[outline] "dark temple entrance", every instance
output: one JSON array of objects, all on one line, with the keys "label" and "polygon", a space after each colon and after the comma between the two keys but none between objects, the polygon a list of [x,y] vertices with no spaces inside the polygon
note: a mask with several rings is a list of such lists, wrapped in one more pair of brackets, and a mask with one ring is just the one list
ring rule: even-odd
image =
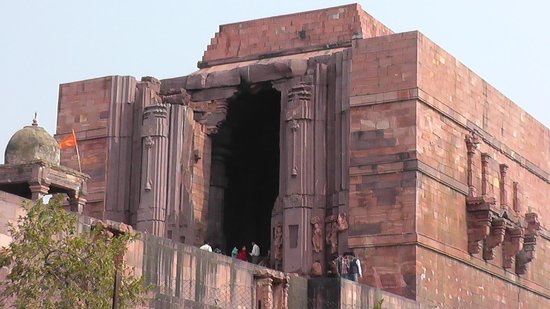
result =
[{"label": "dark temple entrance", "polygon": [[[242,91],[232,100],[228,104],[227,116],[218,133],[212,137],[212,169],[211,174],[214,179],[221,169],[225,172],[225,181],[223,195],[217,198],[223,222],[217,224],[219,230],[223,231],[223,235],[218,235],[213,238],[218,239],[219,245],[229,253],[234,246],[241,247],[245,245],[249,253],[251,249],[251,242],[255,241],[260,247],[262,256],[266,254],[270,247],[271,214],[275,200],[279,192],[279,155],[280,92],[268,86],[249,87]],[[218,196],[223,192],[218,191]]]}]

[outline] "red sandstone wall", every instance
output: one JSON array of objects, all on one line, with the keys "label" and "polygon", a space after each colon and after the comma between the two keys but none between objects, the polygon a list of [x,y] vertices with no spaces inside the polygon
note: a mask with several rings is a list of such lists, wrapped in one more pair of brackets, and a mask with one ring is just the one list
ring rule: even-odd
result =
[{"label": "red sandstone wall", "polygon": [[193,128],[194,132],[193,146],[200,158],[193,167],[192,184],[193,216],[195,219],[196,227],[196,237],[193,242],[188,242],[196,245],[200,245],[204,243],[206,226],[203,222],[207,222],[207,212],[210,182],[210,178],[211,148],[210,139],[204,130],[204,126],[195,123]]},{"label": "red sandstone wall", "polygon": [[550,264],[548,260],[550,239],[539,236],[536,247],[537,257],[529,264],[527,274],[518,277],[512,268],[506,271],[502,267],[502,245],[494,249],[495,259],[485,262],[481,253],[473,256],[468,255],[468,244],[465,197],[467,193],[467,151],[464,139],[469,129],[477,129],[485,140],[474,158],[474,181],[478,194],[481,194],[480,153],[485,152],[491,156],[488,195],[496,198],[497,206],[501,205],[499,182],[499,164],[505,163],[509,166],[506,186],[508,210],[512,210],[513,182],[518,181],[521,189],[519,198],[522,208],[520,216],[529,211],[538,213],[542,226],[548,230],[550,219],[547,204],[549,188],[548,182],[549,160],[550,155],[548,130],[447,53],[419,33],[418,38],[418,90],[417,121],[418,125],[417,146],[418,157],[424,167],[418,178],[417,203],[417,232],[420,246],[417,250],[417,272],[418,276],[417,298],[438,305],[453,307],[498,308],[542,308],[548,306],[549,300],[536,294],[550,295]]},{"label": "red sandstone wall", "polygon": [[[359,253],[365,265],[365,282],[399,294],[434,304],[452,307],[517,308],[518,290],[521,295],[520,308],[539,308],[548,304],[548,300],[538,294],[549,295],[550,262],[544,257],[549,254],[549,238],[538,237],[537,258],[528,265],[528,273],[519,278],[512,269],[503,271],[501,247],[496,247],[493,261],[486,262],[479,256],[472,257],[468,253],[465,195],[467,191],[466,175],[467,167],[465,136],[469,128],[478,130],[485,140],[476,157],[474,179],[479,194],[481,190],[480,151],[491,154],[489,191],[499,200],[499,163],[505,163],[510,167],[507,181],[508,205],[512,205],[513,191],[512,182],[519,181],[521,190],[522,215],[529,210],[539,214],[543,226],[548,227],[548,211],[544,203],[548,198],[548,133],[545,128],[441,49],[416,32],[412,32],[354,41],[350,106],[351,110],[350,155],[350,229],[349,246]],[[493,287],[500,289],[493,293]]]},{"label": "red sandstone wall", "polygon": [[416,290],[415,271],[416,252],[413,244],[415,237],[415,212],[416,176],[414,171],[407,171],[408,162],[415,159],[416,130],[416,101],[411,99],[411,89],[416,85],[416,33],[406,33],[355,41],[352,50],[350,113],[351,120],[350,145],[350,193],[349,206],[350,218],[349,245],[364,263],[364,273],[363,282],[414,299]]},{"label": "red sandstone wall", "polygon": [[550,170],[550,131],[540,123],[453,57],[421,34],[419,34],[418,59],[419,63],[418,84],[422,91],[419,95],[427,100],[431,97],[437,101],[434,105],[447,105],[443,109],[451,114],[461,122],[472,123],[492,136],[505,147],[524,157],[548,174]]},{"label": "red sandstone wall", "polygon": [[[363,11],[357,3],[343,6],[294,14],[266,18],[224,25],[220,26],[219,32],[215,34],[203,56],[203,61],[207,62],[229,58],[235,58],[241,61],[249,57],[272,53],[280,53],[286,50],[314,50],[328,45],[349,44],[352,38],[364,38],[390,34],[392,31]],[[299,31],[304,31],[301,38]]]},{"label": "red sandstone wall", "polygon": [[[82,171],[90,175],[90,179],[87,183],[88,187],[87,204],[84,210],[85,214],[102,219],[109,212],[109,218],[121,221],[128,220],[123,212],[127,209],[129,190],[131,126],[133,104],[135,93],[135,78],[126,76],[110,76],[94,79],[74,82],[60,85],[56,136],[60,140],[75,130],[81,159]],[[61,150],[61,165],[79,170],[75,148]]]},{"label": "red sandstone wall", "polygon": [[[60,139],[64,137],[73,130],[77,133],[77,137],[83,171],[91,176],[88,182],[88,202],[84,209],[86,214],[95,217],[103,218],[106,187],[106,162],[108,157],[107,142],[106,138],[110,119],[111,88],[113,81],[111,77],[104,77],[83,81],[79,81],[60,85],[56,136]],[[78,164],[75,149],[66,149],[61,151],[61,165],[78,170]]]}]

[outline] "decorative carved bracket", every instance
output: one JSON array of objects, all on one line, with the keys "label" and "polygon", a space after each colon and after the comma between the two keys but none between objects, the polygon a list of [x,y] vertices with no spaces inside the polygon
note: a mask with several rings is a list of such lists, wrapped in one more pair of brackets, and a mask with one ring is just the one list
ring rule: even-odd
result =
[{"label": "decorative carved bracket", "polygon": [[496,204],[495,198],[491,197],[482,196],[480,197],[466,197],[467,211],[468,241],[468,252],[471,254],[476,254],[480,252],[482,247],[482,241],[486,239],[489,235],[491,231],[491,225],[492,219],[495,215],[495,212],[490,208]]},{"label": "decorative carved bracket", "polygon": [[505,219],[501,218],[493,218],[492,221],[490,234],[485,240],[484,248],[483,253],[483,260],[491,260],[494,258],[494,254],[493,249],[503,243],[505,236],[506,227],[506,223]]},{"label": "decorative carved bracket", "polygon": [[204,112],[203,116],[199,122],[205,125],[206,132],[208,135],[212,135],[218,133],[219,129],[223,123],[226,119],[228,107],[228,100],[214,100],[209,103],[207,108]]},{"label": "decorative carved bracket", "polygon": [[527,269],[527,264],[531,262],[535,257],[535,253],[536,243],[538,235],[540,228],[540,223],[538,219],[538,215],[535,213],[527,213],[525,216],[525,221],[527,225],[523,244],[523,248],[516,256],[516,274],[521,275],[526,273]]},{"label": "decorative carved bracket", "polygon": [[518,226],[507,227],[506,231],[505,238],[502,250],[503,254],[503,268],[507,269],[512,267],[516,255],[521,251],[523,246],[524,232],[523,228]]}]

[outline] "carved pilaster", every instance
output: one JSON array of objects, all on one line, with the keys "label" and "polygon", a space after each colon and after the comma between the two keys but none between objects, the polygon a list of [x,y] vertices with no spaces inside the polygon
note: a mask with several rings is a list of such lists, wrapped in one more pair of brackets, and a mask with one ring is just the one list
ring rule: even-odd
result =
[{"label": "carved pilaster", "polygon": [[273,284],[273,279],[269,278],[261,278],[263,279],[259,279],[257,285],[258,291],[257,296],[258,294],[258,300],[259,300],[261,304],[261,308],[272,309],[273,309],[273,289],[272,282]]},{"label": "carved pilaster", "polygon": [[296,80],[291,80],[284,88],[287,92],[281,96],[281,110],[285,123],[281,136],[282,146],[281,175],[283,175],[282,184],[282,192],[284,232],[285,245],[283,251],[284,271],[293,272],[308,272],[311,266],[313,253],[311,240],[312,234],[311,214],[315,195],[314,184],[315,149],[314,144],[314,108],[312,92],[313,86],[304,79],[296,84]]},{"label": "carved pilaster", "polygon": [[49,193],[49,184],[42,183],[36,182],[32,182],[30,183],[29,184],[29,188],[31,192],[31,201],[35,201],[42,198]]},{"label": "carved pilaster", "polygon": [[299,165],[304,165],[303,158],[298,158],[298,156],[303,156],[302,147],[304,147],[303,142],[307,135],[307,124],[304,123],[312,119],[311,104],[311,85],[308,83],[302,82],[290,89],[288,93],[288,101],[286,117],[291,136],[291,148],[290,176],[297,177],[299,170],[304,167]]},{"label": "carved pilaster", "polygon": [[480,252],[482,247],[482,242],[490,234],[491,228],[491,224],[494,213],[491,209],[491,206],[494,206],[496,202],[494,198],[490,198],[485,196],[479,197],[466,197],[467,215],[468,239],[468,252],[471,254],[476,254]]},{"label": "carved pilaster", "polygon": [[73,212],[82,213],[87,200],[81,195],[80,196],[78,192],[73,192],[69,194],[69,198],[70,210]]},{"label": "carved pilaster", "polygon": [[517,215],[519,215],[521,211],[520,196],[520,187],[518,182],[513,182],[513,208]]},{"label": "carved pilaster", "polygon": [[[166,217],[167,210],[166,205],[166,191],[168,167],[168,119],[167,121],[168,111],[166,105],[159,103],[146,106],[143,111],[142,134],[142,172],[140,204],[137,213],[136,227],[140,230],[148,232],[160,237],[166,237],[165,233]],[[151,98],[151,102],[156,102],[159,98]]]},{"label": "carved pilaster", "polygon": [[35,201],[42,198],[48,194],[49,190],[50,182],[48,176],[49,169],[41,166],[35,166],[32,168],[30,180],[28,183],[31,194],[31,201]]},{"label": "carved pilaster", "polygon": [[524,232],[523,228],[516,226],[512,227],[506,229],[505,239],[503,246],[503,268],[507,269],[512,267],[514,263],[515,257],[522,249],[523,246]]},{"label": "carved pilaster", "polygon": [[290,173],[292,177],[296,177],[298,174],[298,170],[296,160],[297,162],[296,145],[296,131],[298,130],[299,126],[298,122],[294,119],[290,120],[289,125],[291,131],[292,137],[292,146],[291,167],[291,173]]},{"label": "carved pilaster", "polygon": [[150,136],[146,136],[143,141],[145,150],[145,183],[144,190],[146,191],[150,191],[152,186],[151,175],[151,149],[154,144],[153,140]]},{"label": "carved pilaster", "polygon": [[473,183],[473,159],[476,152],[480,144],[480,140],[478,136],[472,131],[466,136],[465,140],[467,148],[467,182],[469,190],[468,192],[468,196],[473,197],[477,196],[477,191]]},{"label": "carved pilaster", "polygon": [[538,215],[535,213],[527,213],[525,216],[525,220],[527,227],[525,233],[523,248],[516,256],[516,273],[519,275],[525,274],[527,270],[527,264],[531,262],[535,257],[536,242],[540,228],[540,223],[538,219]]},{"label": "carved pilaster", "polygon": [[281,309],[284,308],[288,308],[288,299],[289,281],[289,277],[287,276],[284,281],[283,283],[283,287],[282,300]]},{"label": "carved pilaster", "polygon": [[500,169],[500,181],[499,179],[500,187],[500,208],[506,210],[508,206],[508,198],[506,186],[507,180],[507,176],[508,166],[505,164],[501,164],[499,165]]},{"label": "carved pilaster", "polygon": [[274,242],[273,248],[274,250],[275,269],[279,270],[281,265],[282,265],[283,249],[283,230],[282,225],[280,222],[275,225],[273,238]]},{"label": "carved pilaster", "polygon": [[506,221],[502,218],[494,218],[492,219],[490,235],[485,239],[483,254],[483,259],[487,260],[491,260],[494,258],[494,254],[493,249],[503,243],[505,235],[506,227]]},{"label": "carved pilaster", "polygon": [[486,196],[487,194],[488,186],[489,182],[488,178],[488,167],[489,161],[491,157],[486,153],[482,153],[481,156],[481,165],[482,177],[481,175],[482,196]]}]

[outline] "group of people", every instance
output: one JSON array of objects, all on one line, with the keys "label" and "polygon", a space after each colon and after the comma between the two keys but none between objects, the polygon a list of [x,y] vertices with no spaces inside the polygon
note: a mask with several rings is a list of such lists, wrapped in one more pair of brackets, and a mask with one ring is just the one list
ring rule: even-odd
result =
[{"label": "group of people", "polygon": [[[239,251],[235,246],[231,252],[231,257],[247,262],[249,261],[249,255],[250,257],[250,262],[254,264],[260,264],[260,248],[255,242],[251,242],[252,248],[251,252],[247,252],[247,248],[243,245]],[[213,252],[212,248],[208,242],[204,242],[206,243],[199,248],[199,249],[211,252]],[[218,253],[223,254],[219,249],[214,249],[214,252]]]},{"label": "group of people", "polygon": [[359,258],[355,257],[354,253],[350,251],[351,252],[346,252],[341,256],[335,256],[331,263],[330,271],[331,275],[343,277],[342,278],[357,282],[362,276],[361,262]]}]

